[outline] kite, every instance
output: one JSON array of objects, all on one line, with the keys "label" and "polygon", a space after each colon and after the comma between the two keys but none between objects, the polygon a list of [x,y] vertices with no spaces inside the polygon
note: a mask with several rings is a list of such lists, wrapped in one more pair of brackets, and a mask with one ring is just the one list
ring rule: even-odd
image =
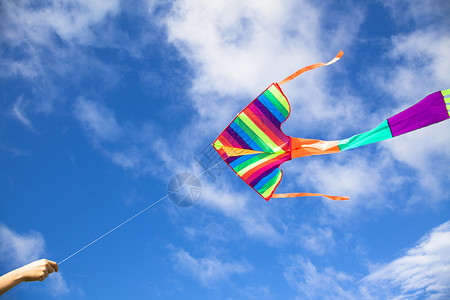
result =
[{"label": "kite", "polygon": [[285,135],[281,129],[281,124],[285,122],[289,116],[291,111],[290,105],[280,86],[307,71],[323,66],[331,65],[342,57],[343,53],[341,50],[334,59],[327,63],[317,63],[303,68],[289,76],[281,82],[272,84],[237,115],[213,143],[214,148],[235,173],[267,201],[271,198],[281,198],[311,196],[323,196],[333,200],[348,200],[348,197],[333,196],[317,193],[291,193],[275,194],[275,190],[280,183],[283,175],[280,165],[285,162],[300,157],[336,153],[359,147],[391,138],[443,121],[450,118],[450,89],[433,93],[429,95],[419,102],[403,111],[385,120],[379,125],[373,129],[342,140],[330,141],[292,137]]}]

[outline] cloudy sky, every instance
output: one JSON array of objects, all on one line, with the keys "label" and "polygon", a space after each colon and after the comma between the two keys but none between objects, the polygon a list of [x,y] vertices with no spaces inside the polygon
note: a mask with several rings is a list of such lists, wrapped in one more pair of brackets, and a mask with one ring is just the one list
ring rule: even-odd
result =
[{"label": "cloudy sky", "polygon": [[341,49],[346,53],[338,63],[306,73],[282,87],[293,111],[282,129],[290,136],[331,140],[342,139],[370,129],[433,92],[450,88],[450,4],[444,0],[416,1],[399,0],[381,1],[245,0],[145,0],[122,1],[74,0],[57,1],[8,0],[0,2],[0,274],[42,257],[59,262],[166,195],[171,178],[180,173],[199,175],[202,188],[197,204],[187,207],[176,206],[167,198],[60,265],[60,272],[43,283],[29,283],[3,297],[9,299],[448,299],[450,293],[450,175],[450,122],[445,122],[390,140],[334,155],[296,159],[283,165],[284,177],[276,192],[317,192],[349,196],[351,201],[335,202],[319,197],[263,200],[223,163],[212,167],[218,160],[210,145],[241,109],[268,87],[303,66],[332,59]]}]

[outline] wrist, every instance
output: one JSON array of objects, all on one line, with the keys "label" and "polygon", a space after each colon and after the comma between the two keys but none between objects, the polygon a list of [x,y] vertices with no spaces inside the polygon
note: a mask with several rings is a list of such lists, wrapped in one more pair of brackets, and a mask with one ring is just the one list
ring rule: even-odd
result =
[{"label": "wrist", "polygon": [[21,268],[14,270],[9,273],[10,277],[11,275],[11,280],[15,283],[13,284],[18,284],[23,282],[25,281],[25,277],[22,271],[21,272]]}]

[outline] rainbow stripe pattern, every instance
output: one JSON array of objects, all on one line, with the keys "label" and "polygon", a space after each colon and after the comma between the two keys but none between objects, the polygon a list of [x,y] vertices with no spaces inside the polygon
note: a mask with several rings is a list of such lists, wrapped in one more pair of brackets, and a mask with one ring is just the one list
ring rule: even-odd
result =
[{"label": "rainbow stripe pattern", "polygon": [[282,163],[291,159],[290,150],[290,137],[285,135],[281,130],[280,126],[288,117],[290,113],[290,106],[288,101],[278,84],[274,83],[255,99],[242,111],[235,118],[216,140],[213,144],[214,147],[222,157],[239,177],[240,177],[265,199],[270,199],[275,190],[282,178],[282,170],[278,169]]}]

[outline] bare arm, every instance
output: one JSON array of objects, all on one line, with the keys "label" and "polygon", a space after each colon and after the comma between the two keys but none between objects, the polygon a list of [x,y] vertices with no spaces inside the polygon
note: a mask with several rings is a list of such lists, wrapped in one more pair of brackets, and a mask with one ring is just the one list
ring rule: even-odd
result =
[{"label": "bare arm", "polygon": [[14,270],[0,277],[0,295],[2,295],[12,288],[19,284],[23,282],[34,281],[42,281],[49,276],[48,274],[58,271],[58,267],[57,263],[46,259],[41,259]]}]

